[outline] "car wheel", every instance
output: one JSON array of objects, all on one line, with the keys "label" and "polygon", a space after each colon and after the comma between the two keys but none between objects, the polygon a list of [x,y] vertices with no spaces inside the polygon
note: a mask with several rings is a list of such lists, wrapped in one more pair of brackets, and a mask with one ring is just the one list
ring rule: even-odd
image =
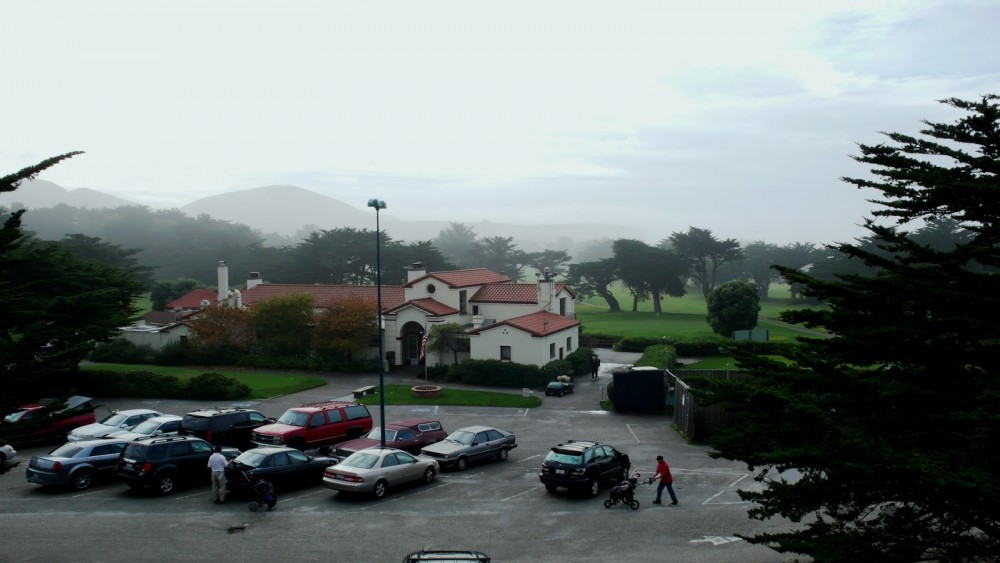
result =
[{"label": "car wheel", "polygon": [[508,448],[501,448],[497,455],[497,459],[500,461],[506,461],[508,458],[509,452]]},{"label": "car wheel", "polygon": [[595,479],[591,479],[589,483],[589,487],[588,491],[590,497],[596,497],[599,492],[599,482]]},{"label": "car wheel", "polygon": [[467,458],[463,456],[458,459],[456,463],[456,469],[459,471],[464,471],[467,467]]},{"label": "car wheel", "polygon": [[373,492],[373,496],[376,498],[380,498],[384,497],[387,491],[387,482],[383,480],[379,480],[375,485]]},{"label": "car wheel", "polygon": [[175,481],[174,476],[170,473],[166,473],[157,478],[157,488],[159,493],[165,495],[172,493],[175,487]]},{"label": "car wheel", "polygon": [[436,474],[435,470],[431,467],[428,467],[424,473],[423,479],[424,483],[429,484],[435,480]]},{"label": "car wheel", "polygon": [[556,485],[549,484],[545,484],[545,488],[547,492],[551,493],[555,493],[557,489]]},{"label": "car wheel", "polygon": [[640,506],[640,502],[637,500],[632,500],[629,504],[630,508],[633,510],[637,510]]},{"label": "car wheel", "polygon": [[560,397],[563,397],[565,393],[564,391],[560,391],[559,394]]},{"label": "car wheel", "polygon": [[70,482],[73,488],[79,491],[89,488],[92,482],[92,473],[86,469],[82,469],[74,473]]}]

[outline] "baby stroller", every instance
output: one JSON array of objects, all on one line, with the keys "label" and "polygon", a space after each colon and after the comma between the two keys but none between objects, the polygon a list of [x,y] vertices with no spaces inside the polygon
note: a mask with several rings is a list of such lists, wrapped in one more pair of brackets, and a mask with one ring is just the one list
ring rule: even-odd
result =
[{"label": "baby stroller", "polygon": [[249,505],[249,511],[256,512],[265,505],[269,511],[276,505],[277,498],[271,483],[261,478],[253,476],[247,479],[251,486],[253,498]]},{"label": "baby stroller", "polygon": [[634,498],[634,492],[639,483],[640,473],[635,473],[610,490],[610,497],[604,503],[605,508],[610,508],[620,503],[624,504],[633,510],[637,510],[640,505],[639,501]]}]

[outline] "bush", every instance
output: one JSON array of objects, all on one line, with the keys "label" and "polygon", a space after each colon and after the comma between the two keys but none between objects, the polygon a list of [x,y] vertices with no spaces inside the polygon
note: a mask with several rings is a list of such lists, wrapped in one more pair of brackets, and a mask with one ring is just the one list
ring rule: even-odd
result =
[{"label": "bush", "polygon": [[235,379],[215,372],[201,374],[185,382],[182,391],[183,398],[202,400],[223,400],[244,398],[250,396],[251,388],[246,384],[242,383]]},{"label": "bush", "polygon": [[197,348],[184,342],[174,342],[164,346],[156,353],[152,363],[161,366],[172,366],[191,365],[201,363]]},{"label": "bush", "polygon": [[538,366],[521,364],[496,360],[474,360],[468,359],[458,364],[449,366],[448,378],[453,381],[461,381],[465,383],[485,386],[506,387],[543,387],[550,381]]},{"label": "bush", "polygon": [[641,352],[651,345],[664,344],[664,339],[659,337],[630,336],[622,338],[614,347],[615,351],[636,352]]},{"label": "bush", "polygon": [[564,375],[573,375],[574,371],[573,364],[569,361],[565,359],[554,360],[544,365],[541,369],[548,382],[555,380],[557,376]]},{"label": "bush", "polygon": [[155,353],[149,344],[137,345],[123,338],[119,338],[111,342],[105,343],[98,343],[88,356],[91,361],[106,363],[139,364],[152,364]]},{"label": "bush", "polygon": [[430,366],[426,368],[427,378],[436,381],[442,381],[446,378],[449,371],[449,366],[438,365],[434,366]]},{"label": "bush", "polygon": [[724,355],[727,354],[719,349],[733,346],[733,340],[717,337],[706,337],[706,338],[675,342],[674,346],[677,356],[688,357],[699,357]]},{"label": "bush", "polygon": [[591,371],[590,361],[594,351],[590,348],[581,346],[566,356],[565,360],[569,361],[572,365],[572,369],[575,374],[580,376],[589,375]]},{"label": "bush", "polygon": [[655,367],[659,369],[667,369],[674,366],[676,358],[676,352],[673,346],[665,346],[661,344],[658,344],[647,347],[644,351],[643,355],[633,364],[638,367],[641,366]]}]

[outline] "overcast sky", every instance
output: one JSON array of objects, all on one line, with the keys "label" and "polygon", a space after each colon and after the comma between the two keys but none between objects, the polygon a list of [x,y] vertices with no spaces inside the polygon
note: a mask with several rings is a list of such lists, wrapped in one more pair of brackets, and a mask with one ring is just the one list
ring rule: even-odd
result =
[{"label": "overcast sky", "polygon": [[205,196],[274,184],[298,185],[362,208],[373,196],[388,202],[381,224],[397,218],[528,223],[600,222],[643,226],[652,243],[691,226],[711,229],[717,236],[779,243],[844,241],[858,236],[873,193],[860,191],[837,178],[864,175],[867,169],[850,159],[858,142],[879,143],[878,131],[918,132],[921,118],[949,122],[961,116],[935,100],[1000,92],[1000,3],[995,0],[901,1],[760,1],[446,2],[64,1],[5,2],[0,19],[0,176],[71,150],[87,151],[39,176],[69,189],[88,187],[152,207],[178,207]]}]

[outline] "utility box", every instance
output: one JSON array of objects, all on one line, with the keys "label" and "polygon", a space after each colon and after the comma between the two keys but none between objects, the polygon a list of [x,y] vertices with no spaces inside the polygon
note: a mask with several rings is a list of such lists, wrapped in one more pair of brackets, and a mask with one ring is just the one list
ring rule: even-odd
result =
[{"label": "utility box", "polygon": [[616,411],[625,412],[638,412],[661,411],[666,408],[666,391],[664,370],[648,367],[639,367],[628,366],[612,370],[614,384],[612,402]]}]

